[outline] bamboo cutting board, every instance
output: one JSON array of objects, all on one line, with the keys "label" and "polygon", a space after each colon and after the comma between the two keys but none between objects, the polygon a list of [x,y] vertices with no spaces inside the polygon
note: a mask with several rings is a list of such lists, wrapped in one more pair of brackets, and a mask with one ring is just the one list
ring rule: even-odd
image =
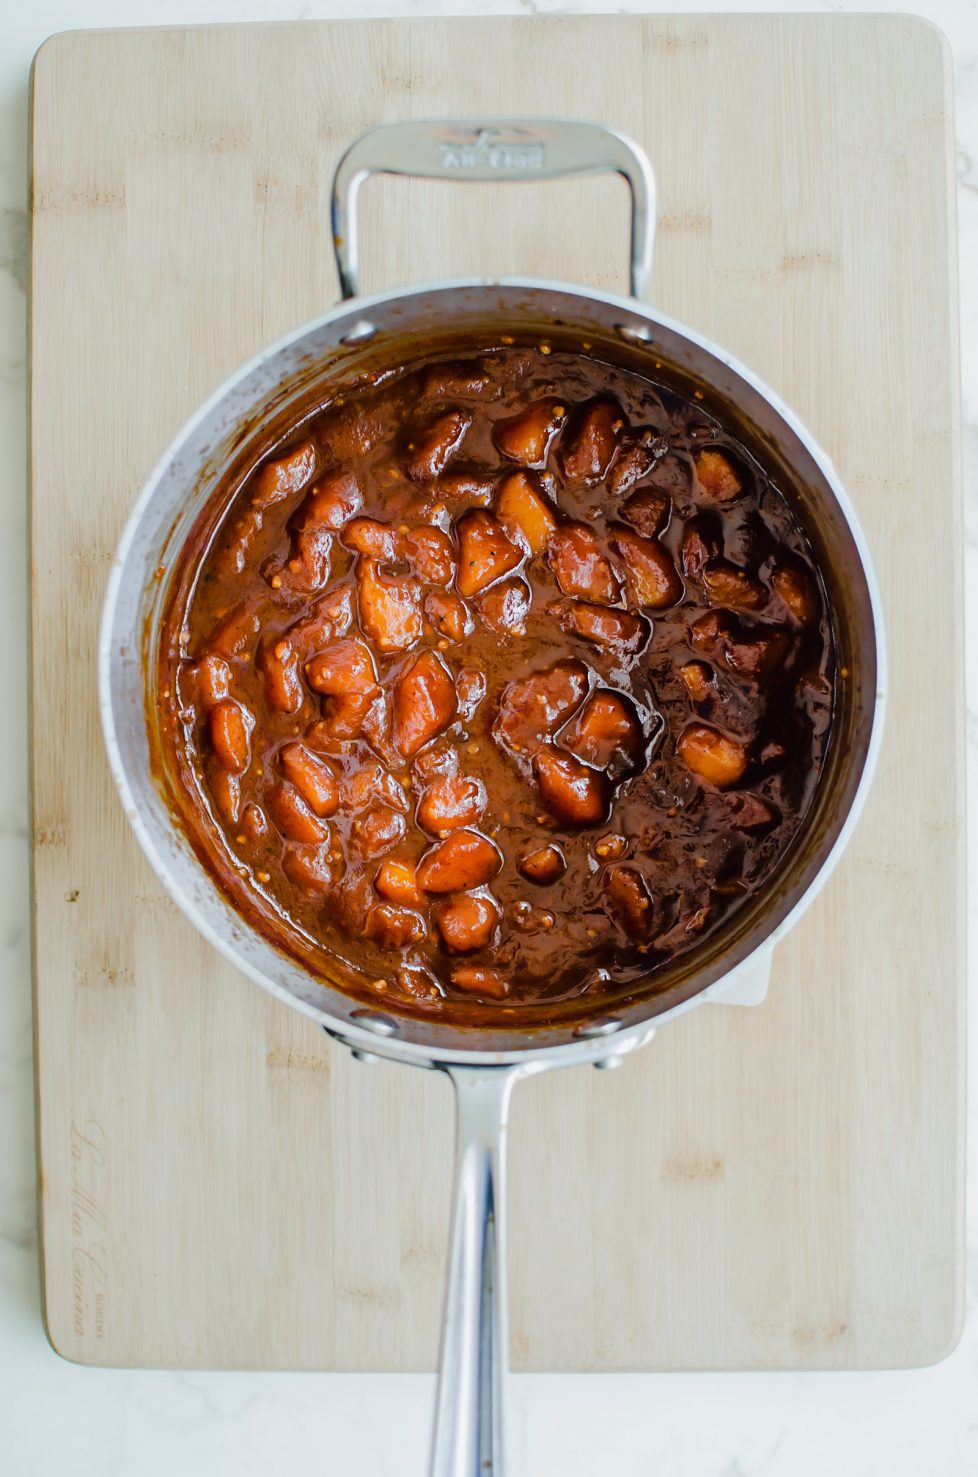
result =
[{"label": "bamboo cutting board", "polygon": [[[56,36],[38,53],[33,76],[32,480],[35,973],[43,1263],[48,1333],[63,1356],[93,1364],[420,1370],[434,1366],[446,1240],[452,1136],[450,1090],[437,1075],[356,1065],[307,1020],[274,1003],[207,949],[162,892],[127,827],[102,755],[95,696],[95,628],[111,552],[143,477],[186,416],[243,358],[336,300],[328,231],[328,185],[337,155],[362,128],[387,118],[507,113],[594,116],[645,143],[662,191],[655,301],[738,353],[799,411],[837,463],[867,529],[884,588],[892,659],[890,719],[877,783],[852,848],[817,905],[777,953],[770,999],[758,1010],[706,1007],[670,1027],[618,1074],[576,1070],[521,1086],[512,1122],[512,1353],[517,1368],[861,1367],[932,1362],[956,1341],[962,1305],[963,874],[959,435],[949,60],[937,32],[907,18],[652,18],[378,21]],[[365,288],[463,271],[564,277],[624,291],[627,207],[619,181],[598,180],[530,187],[372,182],[364,192]]]}]

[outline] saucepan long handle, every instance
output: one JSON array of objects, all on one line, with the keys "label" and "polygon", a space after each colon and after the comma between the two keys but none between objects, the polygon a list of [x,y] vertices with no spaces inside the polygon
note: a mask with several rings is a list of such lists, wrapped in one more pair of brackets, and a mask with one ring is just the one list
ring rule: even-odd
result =
[{"label": "saucepan long handle", "polygon": [[332,201],[333,242],[343,298],[355,297],[359,292],[356,204],[360,185],[373,173],[473,181],[524,181],[613,172],[625,177],[632,196],[630,281],[632,295],[643,302],[648,296],[656,220],[655,183],[650,163],[641,149],[617,131],[587,120],[484,118],[460,120],[407,121],[380,126],[360,135],[341,158],[334,175]]},{"label": "saucepan long handle", "polygon": [[504,1197],[505,1141],[509,1097],[516,1073],[512,1068],[451,1069],[447,1071],[454,1083],[457,1105],[456,1183],[430,1473],[432,1477],[501,1477],[504,1471],[502,1402],[507,1360]]}]

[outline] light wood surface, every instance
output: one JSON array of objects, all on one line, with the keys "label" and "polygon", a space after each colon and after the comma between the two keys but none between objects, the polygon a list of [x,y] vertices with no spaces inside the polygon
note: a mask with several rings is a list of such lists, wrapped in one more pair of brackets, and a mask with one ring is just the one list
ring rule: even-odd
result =
[{"label": "light wood surface", "polygon": [[[337,291],[328,243],[328,184],[337,154],[362,127],[395,117],[510,112],[594,116],[642,140],[658,172],[662,216],[653,284],[657,303],[738,353],[798,410],[835,460],[864,520],[882,579],[889,624],[892,704],[878,781],[851,850],[817,905],[777,954],[770,1000],[756,1011],[708,1006],[666,1029],[619,1073],[559,1073],[519,1088],[512,1120],[511,1354],[517,1368],[836,1367],[915,1364],[939,1359],[957,1337],[962,1297],[963,927],[960,520],[949,64],[937,32],[908,18],[655,18],[348,23],[68,34],[43,47],[33,74],[32,480],[35,965],[44,1289],[50,1339],[71,1360],[108,1364],[421,1370],[434,1365],[445,1253],[452,1134],[450,1092],[441,1078],[386,1065],[366,1070],[219,960],[161,892],[127,827],[102,754],[94,689],[97,618],[111,552],[143,477],[185,417],[246,355],[333,303]],[[523,272],[624,289],[626,200],[617,180],[504,188],[373,181],[363,192],[364,287],[462,272]]]}]

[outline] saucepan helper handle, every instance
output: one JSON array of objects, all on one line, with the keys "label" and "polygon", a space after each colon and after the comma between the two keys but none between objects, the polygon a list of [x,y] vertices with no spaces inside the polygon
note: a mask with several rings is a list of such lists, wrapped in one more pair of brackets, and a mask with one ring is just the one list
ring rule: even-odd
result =
[{"label": "saucepan helper handle", "polygon": [[639,147],[617,131],[587,120],[485,118],[460,120],[407,121],[380,126],[360,135],[341,158],[334,175],[332,198],[333,241],[343,299],[357,296],[359,271],[356,208],[359,187],[373,173],[470,181],[530,181],[575,175],[614,172],[624,177],[632,191],[630,287],[632,296],[644,302],[648,297],[656,219],[654,176],[647,157]]},{"label": "saucepan helper handle", "polygon": [[502,1390],[507,1364],[504,1195],[506,1125],[509,1097],[516,1074],[515,1068],[446,1068],[455,1088],[457,1109],[456,1181],[430,1471],[430,1477],[504,1477]]}]

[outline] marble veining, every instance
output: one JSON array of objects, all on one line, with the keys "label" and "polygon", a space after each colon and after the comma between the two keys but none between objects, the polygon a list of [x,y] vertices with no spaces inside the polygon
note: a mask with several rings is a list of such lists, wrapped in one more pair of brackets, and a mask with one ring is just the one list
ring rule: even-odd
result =
[{"label": "marble veining", "polygon": [[[235,1476],[309,1470],[344,1477],[397,1477],[423,1469],[433,1383],[429,1376],[282,1375],[90,1370],[68,1365],[51,1352],[41,1326],[38,1290],[27,871],[27,746],[23,726],[2,725],[0,729],[0,1399],[5,1470],[13,1477],[44,1477],[61,1470],[78,1477]],[[943,1364],[924,1371],[849,1374],[521,1376],[511,1386],[511,1457],[514,1474],[635,1477],[822,1477],[827,1472],[843,1477],[962,1477],[978,1469],[978,1097],[970,1094],[966,1324],[961,1344]],[[36,0],[5,8],[0,27],[0,428],[7,472],[0,487],[0,626],[8,635],[0,651],[2,690],[20,696],[26,692],[25,485],[27,213],[27,78],[31,55],[48,35],[64,29],[409,14],[669,11],[675,3],[440,3],[436,0],[344,0],[331,4],[276,4],[271,0]],[[974,0],[934,0],[926,12],[951,40],[955,71],[966,510],[965,518],[968,651],[969,852],[974,876],[978,828],[978,271],[978,8]],[[813,6],[788,0],[712,1],[711,12],[924,10],[912,0],[877,6],[862,0],[823,0]],[[972,1059],[978,1058],[978,1015],[972,1007],[968,1038]],[[978,920],[978,887],[968,897],[971,938]]]}]

